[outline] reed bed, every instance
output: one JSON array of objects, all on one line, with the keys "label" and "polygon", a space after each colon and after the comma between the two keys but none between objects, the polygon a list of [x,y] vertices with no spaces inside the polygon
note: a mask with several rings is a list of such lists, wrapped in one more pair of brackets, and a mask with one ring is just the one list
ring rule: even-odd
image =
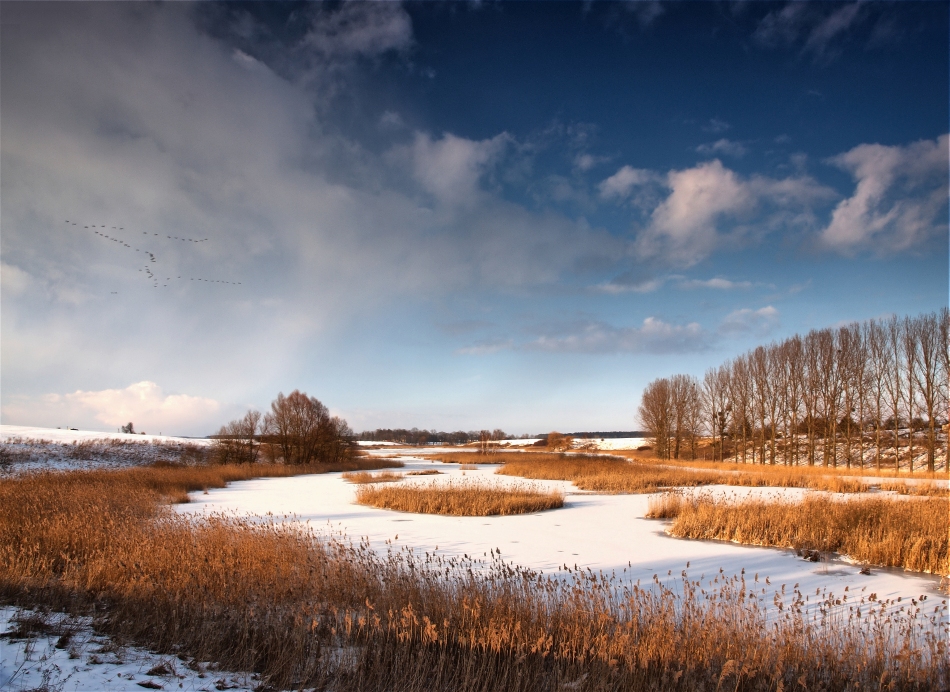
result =
[{"label": "reed bed", "polygon": [[465,516],[486,516],[524,514],[563,507],[564,493],[558,490],[549,490],[526,484],[515,485],[498,483],[456,483],[450,482],[444,483],[383,488],[361,488],[357,491],[356,500],[359,504],[400,511],[430,514]]},{"label": "reed bed", "polygon": [[882,482],[879,486],[879,490],[894,492],[900,495],[910,495],[940,497],[950,497],[950,490],[946,487],[940,486],[934,483],[924,483],[910,484],[898,481],[899,482]]},{"label": "reed bed", "polygon": [[812,466],[804,463],[796,465],[754,463],[743,463],[728,459],[724,462],[698,459],[690,460],[661,459],[631,450],[604,450],[603,454],[654,464],[684,468],[701,469],[730,472],[777,474],[793,473],[808,476],[859,476],[900,479],[905,478],[921,478],[935,480],[947,480],[947,471],[929,472],[925,468],[917,467],[912,474],[906,469],[897,472],[893,467],[878,469],[872,466],[853,465],[849,468],[840,464],[836,467],[819,465]]},{"label": "reed bed", "polygon": [[542,480],[570,480],[580,489],[592,491],[614,493],[648,493],[664,487],[706,485],[721,482],[719,474],[709,473],[697,473],[640,465],[620,459],[598,456],[536,454],[510,460],[499,470],[499,474]]},{"label": "reed bed", "polygon": [[[186,519],[161,504],[191,486],[216,482],[224,476],[185,476],[182,469],[162,469],[34,475],[0,482],[0,599],[23,607],[49,607],[92,616],[99,632],[165,653],[261,674],[261,691],[310,688],[343,692],[501,691],[622,690],[777,690],[808,689],[941,690],[950,686],[945,603],[896,604],[860,594],[803,595],[798,589],[720,575],[714,589],[686,575],[632,584],[613,576],[573,570],[551,577],[506,563],[496,552],[486,561],[391,549],[382,555],[365,544],[317,536],[302,526],[216,516]],[[807,610],[809,597],[820,609]]]},{"label": "reed bed", "polygon": [[501,464],[506,462],[514,454],[523,454],[520,452],[505,452],[494,450],[485,453],[480,451],[460,452],[445,452],[426,457],[434,461],[445,463],[468,464]]},{"label": "reed bed", "polygon": [[395,482],[403,480],[403,474],[386,471],[374,474],[364,471],[350,472],[341,474],[343,479],[353,484],[369,484],[376,483]]},{"label": "reed bed", "polygon": [[941,575],[950,575],[950,527],[950,501],[945,497],[911,498],[907,499],[872,497],[837,500],[826,497],[807,497],[799,502],[776,499],[747,499],[739,501],[713,498],[705,495],[687,496],[681,493],[665,493],[649,500],[648,517],[675,519],[669,530],[671,535],[687,538],[727,540],[747,544],[772,546],[802,550],[840,553],[857,562]]},{"label": "reed bed", "polygon": [[767,473],[753,472],[747,466],[742,473],[731,473],[712,470],[696,470],[655,463],[643,463],[610,456],[584,456],[573,454],[528,454],[512,458],[496,473],[535,479],[571,481],[580,489],[598,492],[617,493],[651,493],[663,488],[674,487],[692,487],[717,484],[737,486],[768,487],[797,487],[845,493],[863,492],[869,489],[867,485],[856,479],[801,473],[791,470]]}]

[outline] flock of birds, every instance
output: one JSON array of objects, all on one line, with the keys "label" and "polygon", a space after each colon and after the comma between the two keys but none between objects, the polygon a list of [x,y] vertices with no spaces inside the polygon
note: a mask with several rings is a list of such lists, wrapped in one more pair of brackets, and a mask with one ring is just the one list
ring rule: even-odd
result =
[{"label": "flock of birds", "polygon": [[[152,284],[154,288],[166,288],[169,284],[164,282],[154,273],[152,265],[156,264],[156,255],[149,250],[134,246],[124,238],[109,234],[105,231],[125,231],[124,227],[120,227],[101,225],[83,225],[78,222],[66,220],[66,224],[77,226],[82,225],[83,229],[87,229],[104,239],[117,244],[121,247],[140,253],[149,260],[138,271],[143,273]],[[189,281],[234,285],[242,285],[238,282],[197,277],[189,277]],[[184,242],[197,243],[207,242],[208,238],[198,239],[166,235],[166,239]],[[182,280],[182,276],[166,277],[165,281]],[[153,237],[161,239],[160,233],[153,233]],[[109,293],[116,296],[118,291],[113,291]],[[148,236],[148,232],[142,232],[143,236]]]}]

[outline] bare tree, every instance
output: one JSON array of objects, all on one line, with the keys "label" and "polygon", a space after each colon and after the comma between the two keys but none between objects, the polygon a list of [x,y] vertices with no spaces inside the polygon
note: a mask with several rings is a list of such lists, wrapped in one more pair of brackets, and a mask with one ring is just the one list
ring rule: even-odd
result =
[{"label": "bare tree", "polygon": [[780,364],[776,371],[781,379],[781,387],[783,394],[783,409],[782,418],[785,423],[785,463],[794,465],[798,463],[798,433],[799,419],[802,397],[802,388],[803,380],[802,341],[800,337],[796,335],[782,343],[779,349]]},{"label": "bare tree", "polygon": [[290,395],[284,396],[281,392],[271,406],[271,412],[264,417],[265,436],[276,445],[285,463],[292,464],[308,464],[338,461],[352,454],[352,432],[342,419],[330,417],[328,410],[320,401],[295,389]]},{"label": "bare tree", "polygon": [[[731,363],[729,383],[729,399],[732,406],[731,417],[731,427],[733,439],[741,441],[737,455],[737,461],[740,452],[742,463],[746,463],[747,441],[752,431],[753,412],[752,407],[752,380],[747,356],[739,356]],[[754,446],[752,462],[755,463]]]},{"label": "bare tree", "polygon": [[868,345],[870,378],[872,402],[874,407],[875,443],[875,462],[876,468],[879,472],[882,466],[883,446],[882,434],[884,426],[886,399],[885,392],[893,366],[892,361],[892,353],[889,347],[886,329],[880,321],[872,320],[867,325],[865,331],[865,338]]},{"label": "bare tree", "polygon": [[902,374],[902,349],[903,345],[902,332],[902,324],[895,315],[884,323],[889,362],[890,367],[885,381],[885,391],[892,420],[894,436],[893,440],[895,459],[895,472],[900,470],[900,429],[901,405],[906,395],[903,387]]},{"label": "bare tree", "polygon": [[666,377],[649,383],[643,392],[642,399],[638,412],[641,426],[655,439],[656,456],[663,458],[669,458],[670,451],[669,444],[672,428],[673,408],[670,382]]},{"label": "bare tree", "polygon": [[821,390],[821,366],[819,336],[819,332],[811,331],[803,340],[804,367],[802,371],[802,386],[807,445],[807,461],[809,466],[814,466],[816,462],[819,399]]},{"label": "bare tree", "polygon": [[942,402],[938,407],[944,411],[947,427],[946,444],[945,448],[946,470],[950,475],[950,309],[944,306],[938,314],[939,328],[939,356],[938,360],[941,370],[937,380],[939,384],[938,392],[941,392]]},{"label": "bare tree", "polygon": [[918,355],[915,359],[917,367],[913,368],[913,378],[916,383],[927,418],[927,470],[933,472],[935,468],[935,459],[939,406],[942,399],[940,378],[941,364],[940,322],[937,313],[918,317],[907,325],[914,332],[913,343]]},{"label": "bare tree", "polygon": [[863,351],[863,341],[860,326],[856,324],[840,327],[837,334],[838,353],[838,365],[840,376],[842,396],[842,413],[841,423],[845,433],[845,460],[847,468],[851,468],[853,432],[860,427],[854,420],[862,390],[860,382],[864,375],[863,371],[867,356]]},{"label": "bare tree", "polygon": [[243,418],[231,421],[220,429],[215,440],[215,444],[217,460],[221,463],[252,463],[257,461],[260,443],[259,438],[262,417],[259,411],[249,410]]},{"label": "bare tree", "polygon": [[728,365],[722,365],[717,368],[707,370],[703,379],[702,404],[709,431],[717,444],[714,448],[714,454],[718,448],[719,461],[724,461],[724,445],[729,415],[732,408],[729,401],[729,387],[730,369]]}]

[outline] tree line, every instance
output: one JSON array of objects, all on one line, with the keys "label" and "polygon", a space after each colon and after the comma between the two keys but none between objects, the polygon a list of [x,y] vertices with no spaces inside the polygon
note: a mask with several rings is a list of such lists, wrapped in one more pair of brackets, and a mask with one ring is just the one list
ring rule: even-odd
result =
[{"label": "tree line", "polygon": [[946,429],[950,399],[950,311],[944,310],[912,317],[879,319],[819,330],[764,345],[708,370],[702,380],[684,373],[654,380],[645,388],[638,411],[641,424],[656,440],[656,453],[662,458],[696,458],[701,437],[712,438],[712,451],[716,459],[756,463],[861,466],[871,462],[876,468],[899,468],[904,460],[913,472],[917,457],[923,456],[920,465],[933,472],[939,456],[950,459]]},{"label": "tree line", "polygon": [[254,463],[262,457],[270,463],[305,464],[338,463],[354,455],[354,435],[346,421],[339,417],[331,416],[326,406],[317,399],[297,390],[286,396],[281,392],[272,403],[270,411],[264,414],[255,410],[248,411],[243,418],[234,420],[223,426],[215,436],[215,450],[218,461],[222,463]]},{"label": "tree line", "polygon": [[409,445],[446,444],[455,445],[482,441],[486,439],[493,441],[511,439],[506,432],[500,429],[471,431],[439,432],[415,428],[409,429],[385,429],[381,428],[371,431],[362,431],[357,438],[362,441],[391,442]]}]

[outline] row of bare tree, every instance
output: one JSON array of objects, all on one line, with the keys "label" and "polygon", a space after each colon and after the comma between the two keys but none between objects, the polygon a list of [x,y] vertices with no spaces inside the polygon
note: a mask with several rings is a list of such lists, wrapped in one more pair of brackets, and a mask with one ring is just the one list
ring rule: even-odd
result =
[{"label": "row of bare tree", "polygon": [[280,393],[271,405],[271,411],[263,415],[259,411],[251,410],[244,417],[224,425],[215,437],[218,460],[223,463],[252,463],[258,460],[262,453],[267,461],[295,464],[337,463],[351,457],[353,453],[353,432],[342,418],[330,416],[328,408],[317,399],[296,390],[286,396]]},{"label": "row of bare tree", "polygon": [[657,441],[657,455],[666,458],[696,457],[699,438],[705,436],[714,439],[713,452],[719,460],[732,457],[743,462],[825,465],[863,466],[869,453],[876,468],[900,468],[902,458],[913,472],[916,457],[924,454],[926,469],[933,472],[938,455],[949,459],[948,437],[943,431],[948,419],[950,366],[950,313],[947,309],[914,317],[882,319],[816,331],[759,347],[706,372],[702,381],[686,374],[655,380],[646,387],[639,410],[641,424]]}]

